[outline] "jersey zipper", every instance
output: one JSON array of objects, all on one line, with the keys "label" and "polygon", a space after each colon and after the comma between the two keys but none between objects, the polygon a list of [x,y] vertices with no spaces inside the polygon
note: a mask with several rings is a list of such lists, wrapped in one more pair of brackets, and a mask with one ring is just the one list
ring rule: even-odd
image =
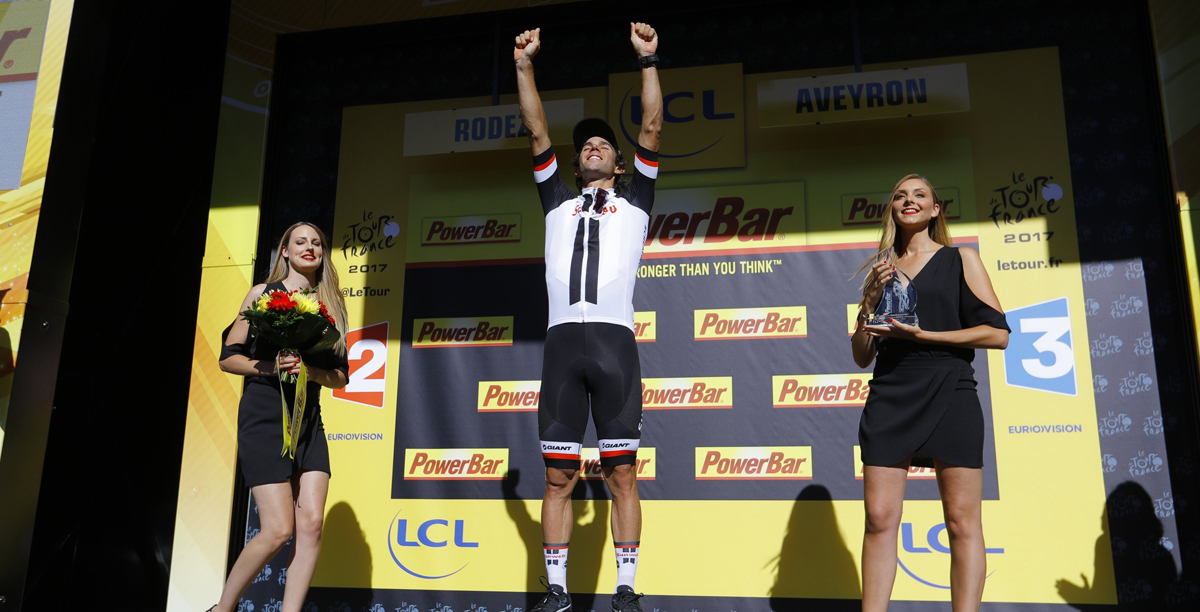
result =
[{"label": "jersey zipper", "polygon": [[583,236],[584,251],[580,273],[581,286],[580,307],[580,315],[582,322],[586,322],[587,301],[585,296],[587,295],[587,279],[588,263],[590,252],[590,217],[585,217],[584,226],[584,238]]}]

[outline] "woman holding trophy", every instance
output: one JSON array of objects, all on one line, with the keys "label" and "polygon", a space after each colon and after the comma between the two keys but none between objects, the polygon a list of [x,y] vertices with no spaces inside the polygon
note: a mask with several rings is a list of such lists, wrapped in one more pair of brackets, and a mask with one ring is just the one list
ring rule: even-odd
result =
[{"label": "woman holding trophy", "polygon": [[887,610],[897,568],[897,539],[909,466],[935,467],[951,551],[951,599],[954,612],[977,611],[980,606],[987,566],[981,520],[984,422],[971,363],[977,349],[1005,349],[1009,328],[978,252],[969,248],[954,248],[948,232],[942,206],[930,181],[912,173],[902,178],[891,192],[877,257],[859,270],[868,269],[852,346],[855,363],[864,369],[875,360],[871,390],[859,424],[866,518],[862,554],[863,612]]},{"label": "woman holding trophy", "polygon": [[319,407],[320,387],[340,388],[346,386],[348,370],[345,339],[346,312],[336,271],[324,255],[325,237],[316,226],[301,222],[289,227],[282,237],[266,283],[253,286],[240,307],[240,316],[225,331],[220,364],[222,371],[247,377],[247,383],[238,408],[238,452],[240,469],[253,495],[261,525],[260,531],[246,544],[230,572],[219,602],[209,612],[232,612],[245,589],[275,554],[295,535],[282,605],[285,612],[301,610],[319,555],[330,470],[329,455]]}]

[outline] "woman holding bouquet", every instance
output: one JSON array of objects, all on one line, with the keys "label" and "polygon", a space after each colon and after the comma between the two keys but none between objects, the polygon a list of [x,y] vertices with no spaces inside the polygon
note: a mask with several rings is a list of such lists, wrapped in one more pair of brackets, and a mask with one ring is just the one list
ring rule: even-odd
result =
[{"label": "woman holding bouquet", "polygon": [[[879,249],[889,254],[871,267],[864,284],[858,324],[851,342],[855,363],[864,368],[876,359],[869,395],[861,418],[859,435],[864,479],[865,530],[862,553],[863,612],[887,611],[897,567],[897,539],[903,506],[906,480],[910,464],[935,467],[951,554],[950,585],[953,612],[978,611],[987,570],[981,516],[984,421],[972,365],[976,349],[1005,349],[1010,331],[979,254],[971,248],[954,248],[947,229],[940,200],[929,181],[914,173],[899,180],[891,194]],[[905,277],[915,287],[917,324],[866,325],[867,317],[876,312],[887,284],[894,277],[902,283]]]},{"label": "woman holding bouquet", "polygon": [[[261,531],[246,544],[230,573],[219,603],[209,610],[216,612],[233,612],[246,587],[296,532],[282,605],[285,612],[301,610],[318,558],[330,472],[328,449],[319,408],[320,387],[341,388],[347,384],[348,370],[345,341],[346,311],[336,271],[325,258],[326,237],[315,225],[300,222],[287,229],[279,244],[276,258],[266,283],[252,287],[238,312],[253,310],[267,292],[314,291],[323,311],[340,335],[337,343],[327,350],[300,354],[285,350],[254,331],[242,315],[226,330],[220,365],[223,371],[248,378],[238,411],[238,454],[243,474],[258,507]],[[288,445],[287,419],[281,419],[281,403],[291,412],[297,388],[279,373],[298,375],[303,367],[307,372],[306,398],[294,444]]]}]

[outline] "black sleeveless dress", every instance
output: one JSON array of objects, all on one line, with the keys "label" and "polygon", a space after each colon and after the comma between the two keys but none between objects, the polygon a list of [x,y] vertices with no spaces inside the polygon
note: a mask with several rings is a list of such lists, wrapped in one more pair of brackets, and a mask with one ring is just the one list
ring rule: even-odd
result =
[{"label": "black sleeveless dress", "polygon": [[[859,436],[862,460],[865,465],[892,466],[912,456],[912,465],[932,467],[934,458],[955,466],[979,468],[983,466],[984,421],[972,365],[975,349],[916,343],[904,340],[876,338],[878,351],[869,394],[860,421]],[[943,247],[934,253],[923,269],[912,280],[917,289],[917,312],[920,328],[930,331],[951,331],[986,325],[1011,331],[1003,314],[980,300],[969,288],[964,278],[961,254],[957,248]]]},{"label": "black sleeveless dress", "polygon": [[[286,482],[292,475],[305,471],[319,471],[331,474],[328,447],[320,411],[320,385],[310,380],[307,385],[307,397],[295,459],[280,454],[283,447],[283,430],[280,380],[274,375],[264,376],[249,376],[238,410],[238,456],[242,472],[248,486]],[[271,363],[282,348],[258,336],[251,325],[249,344],[223,345],[222,359],[236,352],[251,358]],[[322,369],[340,370],[348,376],[348,358],[331,350],[304,356],[305,363]],[[290,411],[295,399],[295,385],[284,382],[281,386]],[[281,281],[267,284],[265,291],[287,290]],[[223,333],[223,341],[230,331],[231,327]]]}]

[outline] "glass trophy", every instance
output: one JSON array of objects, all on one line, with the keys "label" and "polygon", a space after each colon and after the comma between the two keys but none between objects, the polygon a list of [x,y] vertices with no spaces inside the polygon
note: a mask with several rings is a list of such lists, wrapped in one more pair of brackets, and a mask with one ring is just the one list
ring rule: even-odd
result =
[{"label": "glass trophy", "polygon": [[[879,302],[873,314],[868,317],[866,324],[872,326],[891,327],[889,319],[906,325],[919,326],[919,321],[915,311],[917,304],[917,291],[912,279],[895,266],[893,277],[884,285]],[[876,254],[875,261],[896,261],[892,249],[886,249]]]}]

